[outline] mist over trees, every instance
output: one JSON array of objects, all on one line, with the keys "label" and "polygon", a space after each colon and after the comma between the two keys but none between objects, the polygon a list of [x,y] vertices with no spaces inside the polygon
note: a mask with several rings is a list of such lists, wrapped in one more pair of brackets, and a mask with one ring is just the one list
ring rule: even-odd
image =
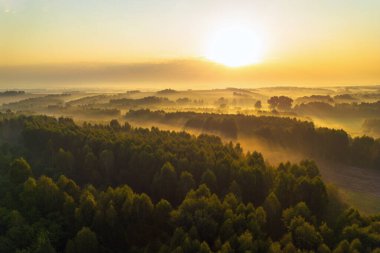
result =
[{"label": "mist over trees", "polygon": [[179,122],[185,122],[184,129],[193,129],[200,130],[207,133],[214,133],[232,139],[237,137],[248,138],[252,137],[261,139],[268,143],[279,147],[296,151],[309,157],[317,158],[365,168],[380,169],[380,139],[375,139],[367,136],[357,137],[352,137],[345,131],[341,129],[333,129],[322,127],[315,127],[312,122],[298,120],[294,118],[289,118],[269,116],[238,115],[234,115],[186,112],[167,113],[160,111],[139,110],[135,111],[132,110],[127,113],[126,118],[131,120],[142,119],[147,119],[158,122],[175,125]]},{"label": "mist over trees", "polygon": [[0,151],[0,252],[9,252],[295,252],[299,250],[303,252],[374,252],[380,244],[379,216],[365,216],[343,204],[334,192],[322,182],[316,163],[306,160],[298,164],[284,163],[275,168],[265,162],[263,156],[258,152],[245,153],[238,144],[223,144],[220,138],[207,135],[193,136],[184,132],[162,131],[156,128],[149,129],[133,128],[129,125],[113,121],[108,125],[77,125],[69,118],[56,119],[44,116],[23,116],[1,115],[0,131],[3,135]]},{"label": "mist over trees", "polygon": [[331,104],[323,102],[317,102],[303,103],[295,106],[294,109],[295,112],[301,115],[313,115],[321,117],[344,118],[353,118],[378,117],[380,114],[380,101],[370,103],[366,102],[358,103],[343,103]]}]

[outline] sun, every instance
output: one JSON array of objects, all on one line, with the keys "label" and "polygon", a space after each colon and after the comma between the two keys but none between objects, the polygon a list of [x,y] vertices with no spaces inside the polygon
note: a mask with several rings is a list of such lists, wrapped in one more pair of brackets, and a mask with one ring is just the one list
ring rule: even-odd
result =
[{"label": "sun", "polygon": [[209,60],[231,67],[238,67],[260,63],[263,56],[263,47],[262,43],[258,37],[252,30],[240,26],[236,27],[225,27],[217,31],[211,35],[208,41],[205,52],[205,57]]}]

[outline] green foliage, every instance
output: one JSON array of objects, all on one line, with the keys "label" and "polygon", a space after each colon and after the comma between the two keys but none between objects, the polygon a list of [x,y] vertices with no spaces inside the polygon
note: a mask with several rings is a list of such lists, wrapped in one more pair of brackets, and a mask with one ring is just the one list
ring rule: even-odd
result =
[{"label": "green foliage", "polygon": [[76,252],[78,253],[82,253],[91,252],[95,253],[99,251],[99,247],[97,239],[96,234],[90,229],[86,227],[83,227],[77,234],[75,238],[74,239]]},{"label": "green foliage", "polygon": [[318,248],[317,252],[320,253],[330,253],[331,251],[329,247],[325,244],[321,244]]},{"label": "green foliage", "polygon": [[296,246],[302,249],[306,249],[309,250],[316,249],[318,246],[323,240],[321,236],[314,226],[304,220],[304,218],[300,217],[297,217],[293,218],[288,228],[291,233],[292,233],[292,237],[294,241],[295,246]]},{"label": "green foliage", "polygon": [[23,183],[28,177],[32,175],[32,171],[30,166],[27,161],[23,158],[18,158],[13,161],[10,166],[9,173],[10,178],[13,183],[18,184]]},{"label": "green foliage", "polygon": [[36,248],[34,251],[34,253],[55,253],[56,251],[51,244],[49,239],[46,235],[45,233],[40,233],[39,237],[37,239],[37,243]]},{"label": "green foliage", "polygon": [[[298,216],[302,217],[306,220],[311,221],[311,212],[307,206],[304,202],[299,202],[295,207],[291,207],[284,210],[282,214],[282,218],[285,225],[286,226],[290,226],[292,219]],[[326,224],[323,225],[327,226]]]},{"label": "green foliage", "polygon": [[156,191],[156,194],[160,197],[168,200],[172,202],[174,202],[176,198],[176,192],[172,190],[177,188],[177,175],[175,169],[171,163],[169,162],[168,162],[164,164],[159,173],[156,174],[154,179],[153,180],[153,186]]},{"label": "green foliage", "polygon": [[350,252],[349,249],[350,245],[348,241],[346,240],[342,240],[334,250],[333,253],[346,253]]},{"label": "green foliage", "polygon": [[200,183],[203,184],[204,184],[213,192],[217,192],[217,180],[215,174],[210,170],[206,170],[202,175]]},{"label": "green foliage", "polygon": [[179,200],[183,200],[187,193],[191,190],[195,188],[195,182],[192,174],[186,171],[185,171],[181,173],[180,178],[178,184],[178,193],[177,191],[178,198]]},{"label": "green foliage", "polygon": [[256,152],[244,154],[239,145],[225,144],[218,137],[206,135],[195,137],[183,132],[179,133],[157,130],[137,129],[121,126],[115,122],[105,126],[101,125],[79,127],[69,119],[55,119],[47,117],[29,117],[22,116],[11,119],[23,128],[21,138],[25,141],[14,149],[22,152],[8,157],[28,157],[28,162],[22,158],[17,158],[11,163],[0,168],[0,252],[64,252],[68,253],[95,252],[258,252],[372,252],[380,245],[380,220],[379,216],[367,217],[352,209],[347,209],[321,179],[317,165],[311,161],[302,161],[298,164],[285,163],[274,168],[267,164],[261,154]]}]

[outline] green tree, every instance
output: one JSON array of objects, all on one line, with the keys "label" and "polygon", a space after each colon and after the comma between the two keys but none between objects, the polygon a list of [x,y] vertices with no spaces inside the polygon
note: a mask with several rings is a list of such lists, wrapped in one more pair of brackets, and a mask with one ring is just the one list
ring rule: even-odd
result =
[{"label": "green tree", "polygon": [[98,159],[93,152],[89,151],[85,154],[84,163],[81,173],[82,171],[81,175],[84,180],[87,181],[91,180],[91,182],[98,183],[100,180],[100,174],[98,170],[100,166],[99,167],[99,163]]},{"label": "green tree", "polygon": [[90,252],[94,253],[98,252],[99,248],[97,237],[96,235],[90,228],[86,227],[81,227],[83,228],[79,231],[74,239],[76,251],[78,253],[86,253]]},{"label": "green tree", "polygon": [[309,220],[310,222],[311,216],[311,212],[307,206],[304,202],[299,202],[296,206],[285,209],[282,214],[282,218],[284,222],[284,224],[287,228],[289,226],[293,218],[298,216],[302,217],[306,220]]},{"label": "green tree", "polygon": [[162,230],[163,231],[169,231],[170,225],[171,213],[173,209],[171,204],[167,201],[163,199],[156,204],[156,205],[154,209],[154,219],[157,224],[158,228]]},{"label": "green tree", "polygon": [[255,166],[259,168],[265,168],[265,164],[264,159],[261,153],[254,151],[252,154],[250,153],[247,154],[247,162],[249,166],[255,167]]},{"label": "green tree", "polygon": [[38,237],[37,239],[37,243],[36,248],[34,251],[34,253],[55,253],[56,251],[53,246],[52,246],[48,237],[46,233],[45,232],[41,232]]},{"label": "green tree", "polygon": [[349,253],[350,245],[348,241],[346,240],[342,240],[337,246],[334,250],[333,253]]},{"label": "green tree", "polygon": [[110,121],[110,124],[109,124],[112,129],[116,130],[120,130],[121,128],[121,126],[119,122],[117,121],[119,120],[114,119]]},{"label": "green tree", "polygon": [[269,105],[272,109],[289,110],[291,109],[293,101],[294,100],[289,97],[285,96],[273,96],[267,101]]},{"label": "green tree", "polygon": [[257,100],[254,105],[254,107],[258,110],[260,110],[262,107],[262,102],[259,100]]},{"label": "green tree", "polygon": [[242,191],[240,186],[239,185],[235,180],[233,180],[230,185],[229,188],[229,192],[231,192],[236,197],[241,200],[242,195]]},{"label": "green tree", "polygon": [[112,182],[113,177],[115,172],[114,169],[115,159],[114,154],[112,150],[106,149],[101,152],[99,158],[103,175],[104,175],[107,183]]},{"label": "green tree", "polygon": [[266,213],[268,218],[267,221],[267,228],[269,232],[274,238],[278,238],[281,234],[283,231],[282,227],[281,218],[282,209],[281,204],[278,199],[276,195],[272,192],[272,193],[268,195],[263,204],[263,207]]},{"label": "green tree", "polygon": [[36,201],[35,205],[43,214],[47,214],[56,210],[60,210],[62,206],[63,201],[63,195],[56,184],[50,177],[42,176],[37,180],[36,190],[35,195],[36,193]]},{"label": "green tree", "polygon": [[249,252],[253,250],[253,238],[252,234],[248,231],[246,231],[243,233],[238,237],[239,249],[240,252]]},{"label": "green tree", "polygon": [[63,175],[61,175],[58,179],[57,184],[61,191],[65,191],[67,193],[71,196],[77,199],[78,197],[79,199],[80,192],[80,188],[76,183],[74,180],[70,179]]},{"label": "green tree", "polygon": [[74,164],[74,157],[70,151],[65,151],[64,149],[60,148],[55,156],[55,164],[56,168],[61,169],[59,170],[65,173],[71,173],[73,172]]},{"label": "green tree", "polygon": [[193,177],[192,174],[186,171],[183,171],[180,176],[179,182],[178,185],[178,200],[182,200],[184,199],[186,195],[190,190],[195,188],[195,182]]},{"label": "green tree", "polygon": [[96,200],[94,196],[89,190],[85,190],[82,194],[80,198],[80,202],[79,207],[76,208],[75,212],[75,216],[78,221],[82,224],[88,226],[92,224],[96,209],[97,205],[97,204]]},{"label": "green tree", "polygon": [[206,170],[202,175],[201,180],[201,184],[205,184],[212,192],[217,192],[217,180],[215,174],[210,170]]},{"label": "green tree", "polygon": [[267,252],[272,253],[278,253],[282,252],[281,247],[281,245],[279,243],[275,242],[276,243],[271,243],[270,248],[269,246],[269,251]]},{"label": "green tree", "polygon": [[323,222],[319,228],[320,233],[323,238],[323,241],[329,245],[331,246],[332,245],[335,243],[336,237],[334,235],[334,231],[330,228],[329,227],[326,223],[327,222]]},{"label": "green tree", "polygon": [[283,251],[285,253],[296,253],[298,252],[296,248],[293,244],[292,242],[288,242]]},{"label": "green tree", "polygon": [[267,216],[266,212],[263,207],[258,207],[256,210],[256,215],[257,221],[259,225],[259,226],[263,228],[266,224],[267,220]]},{"label": "green tree", "polygon": [[291,231],[293,240],[295,244],[298,248],[309,250],[316,249],[321,242],[322,242],[322,238],[321,236],[315,228],[314,226],[304,220],[304,218],[299,216],[292,219],[289,229]]},{"label": "green tree", "polygon": [[233,253],[234,251],[231,246],[229,242],[228,241],[224,243],[221,248],[220,253]]},{"label": "green tree", "polygon": [[32,175],[32,172],[31,167],[28,163],[24,158],[17,158],[11,163],[9,172],[10,178],[13,183],[18,184],[22,183]]},{"label": "green tree", "polygon": [[355,239],[351,241],[350,246],[350,252],[361,252],[363,251],[363,247],[361,242],[360,239],[356,238]]},{"label": "green tree", "polygon": [[317,252],[318,253],[331,253],[331,251],[329,247],[325,244],[320,244],[322,245],[319,245]]},{"label": "green tree", "polygon": [[206,243],[205,241],[201,243],[199,253],[210,253],[212,252],[208,244],[207,245],[207,241]]},{"label": "green tree", "polygon": [[174,202],[176,198],[176,194],[175,189],[177,189],[177,175],[175,169],[171,163],[170,162],[166,162],[161,168],[160,172],[155,176],[153,184],[153,188],[157,191],[157,198],[163,198],[168,200],[173,203]]}]

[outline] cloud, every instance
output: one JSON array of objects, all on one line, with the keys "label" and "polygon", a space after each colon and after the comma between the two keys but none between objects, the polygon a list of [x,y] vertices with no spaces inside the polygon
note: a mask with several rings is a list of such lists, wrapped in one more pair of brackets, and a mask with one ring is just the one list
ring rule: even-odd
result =
[{"label": "cloud", "polygon": [[179,60],[157,63],[125,64],[84,64],[62,65],[43,65],[21,66],[6,66],[0,67],[0,84],[13,84],[29,82],[30,83],[47,83],[51,82],[58,83],[83,82],[100,82],[104,81],[119,82],[149,82],[153,81],[155,82],[196,81],[211,79],[215,78],[215,73],[221,73],[225,67],[215,64],[203,61],[189,60]]},{"label": "cloud", "polygon": [[346,69],[335,70],[331,68],[324,68],[313,65],[291,65],[272,63],[255,65],[239,68],[230,68],[200,59],[187,59],[154,63],[124,64],[87,64],[53,65],[7,66],[0,67],[0,88],[20,86],[21,85],[30,87],[48,85],[89,84],[126,84],[131,83],[137,86],[148,83],[152,86],[164,83],[176,87],[189,87],[189,84],[197,86],[201,85],[209,87],[221,87],[225,86],[248,87],[275,85],[361,85],[380,84],[380,73],[375,71],[363,71],[359,69]]}]

